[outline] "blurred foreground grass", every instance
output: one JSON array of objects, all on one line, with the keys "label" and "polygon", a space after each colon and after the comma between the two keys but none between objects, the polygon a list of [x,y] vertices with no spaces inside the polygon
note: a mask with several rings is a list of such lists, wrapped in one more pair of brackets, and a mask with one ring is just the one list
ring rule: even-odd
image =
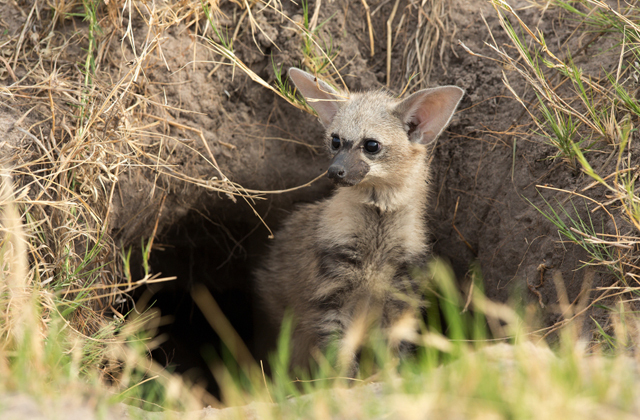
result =
[{"label": "blurred foreground grass", "polygon": [[[129,322],[103,343],[110,360],[120,360],[117,378],[100,377],[104,370],[100,358],[91,357],[91,364],[84,364],[92,342],[74,332],[58,310],[60,299],[53,294],[12,276],[24,269],[25,255],[16,254],[24,237],[9,203],[5,200],[2,205],[4,226],[1,251],[0,328],[3,344],[0,348],[0,418],[19,413],[8,401],[21,395],[33,396],[46,418],[73,418],[73,410],[88,409],[97,418],[122,418],[127,410],[132,418],[200,418],[401,419],[596,419],[637,418],[640,414],[640,378],[634,352],[623,343],[635,338],[637,317],[623,311],[613,318],[616,334],[608,337],[614,346],[595,346],[579,339],[580,321],[575,320],[558,330],[553,350],[548,348],[543,337],[547,331],[533,328],[535,316],[530,307],[518,310],[488,301],[481,292],[481,278],[477,273],[472,276],[476,285],[468,299],[463,299],[454,283],[453,273],[441,262],[435,261],[420,275],[431,303],[429,320],[416,338],[417,353],[401,361],[388,351],[386,344],[373,333],[363,347],[360,376],[356,378],[339,377],[328,354],[309,378],[288,372],[288,343],[286,327],[272,361],[273,376],[265,376],[257,364],[240,366],[235,361],[238,355],[228,351],[220,356],[224,362],[213,370],[222,390],[221,405],[241,407],[202,411],[203,391],[162,370],[147,358],[146,351],[151,342],[140,331],[150,329],[151,314],[143,323]],[[557,310],[570,318],[578,308],[561,298]],[[119,401],[159,412],[150,413],[132,409],[114,408]],[[62,408],[51,401],[77,401]],[[10,191],[5,180],[2,193]]]}]

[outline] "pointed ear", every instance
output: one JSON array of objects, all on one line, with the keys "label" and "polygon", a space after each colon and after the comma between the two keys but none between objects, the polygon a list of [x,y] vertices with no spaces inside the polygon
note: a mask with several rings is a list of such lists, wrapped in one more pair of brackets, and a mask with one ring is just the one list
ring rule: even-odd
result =
[{"label": "pointed ear", "polygon": [[296,87],[305,98],[309,104],[317,113],[325,127],[329,126],[339,108],[339,101],[345,99],[326,83],[318,79],[314,76],[297,68],[289,68],[289,76],[294,83]]},{"label": "pointed ear", "polygon": [[396,106],[396,111],[403,122],[409,126],[409,137],[411,141],[427,144],[436,139],[448,124],[464,93],[464,90],[455,86],[443,86],[441,87],[421,90],[411,95]]}]

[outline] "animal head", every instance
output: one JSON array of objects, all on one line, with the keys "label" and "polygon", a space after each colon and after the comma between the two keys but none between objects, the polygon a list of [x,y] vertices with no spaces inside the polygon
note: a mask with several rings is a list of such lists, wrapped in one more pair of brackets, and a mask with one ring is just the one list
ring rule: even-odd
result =
[{"label": "animal head", "polygon": [[418,176],[414,171],[424,169],[427,150],[426,145],[435,140],[448,124],[465,91],[455,86],[447,86],[421,90],[400,101],[383,92],[377,91],[347,95],[337,91],[312,75],[296,68],[290,68],[289,75],[298,90],[315,110],[326,129],[326,143],[333,156],[327,175],[337,184],[343,186],[364,185],[378,187],[386,186],[393,187],[407,177]]}]

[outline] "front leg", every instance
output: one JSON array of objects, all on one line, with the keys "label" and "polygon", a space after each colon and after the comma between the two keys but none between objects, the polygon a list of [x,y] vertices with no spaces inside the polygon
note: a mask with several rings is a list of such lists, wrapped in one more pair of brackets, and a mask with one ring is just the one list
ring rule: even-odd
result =
[{"label": "front leg", "polygon": [[385,301],[382,321],[382,325],[387,344],[392,353],[402,358],[414,352],[419,339],[419,324],[418,317],[422,303],[413,299],[409,296],[401,296],[395,295],[389,295]]},{"label": "front leg", "polygon": [[318,348],[325,353],[329,349],[335,350],[336,359],[336,368],[340,376],[355,377],[358,371],[358,353],[364,339],[366,326],[364,322],[354,322],[351,315],[345,310],[330,310],[323,315],[321,321],[318,326]]}]

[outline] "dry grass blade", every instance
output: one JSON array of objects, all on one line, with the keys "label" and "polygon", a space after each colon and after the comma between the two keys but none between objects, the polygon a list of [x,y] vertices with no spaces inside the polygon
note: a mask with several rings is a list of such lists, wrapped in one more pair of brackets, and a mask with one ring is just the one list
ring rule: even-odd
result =
[{"label": "dry grass blade", "polygon": [[217,53],[231,62],[235,66],[239,67],[253,81],[265,88],[271,91],[299,109],[307,111],[305,107],[297,103],[291,101],[277,89],[272,86],[259,76],[237,57],[234,52],[215,42],[209,39],[204,38],[203,40]]},{"label": "dry grass blade", "polygon": [[452,37],[455,33],[455,28],[449,18],[449,3],[443,0],[424,0],[414,5],[418,16],[418,24],[416,30],[411,32],[403,52],[403,64],[405,81],[409,81],[414,74],[420,75],[414,82],[415,86],[419,88],[429,87],[430,75],[437,55],[440,59],[441,68],[446,75],[447,71],[442,61],[444,53],[451,39],[445,38],[445,33]]},{"label": "dry grass blade", "polygon": [[[333,60],[315,38],[313,33],[307,29],[300,23],[295,21],[272,4],[272,2],[261,0],[265,7],[272,10],[283,19],[296,26],[299,31],[310,41],[317,50],[323,59],[332,70],[330,74],[338,80],[345,91],[348,91],[347,86],[342,77]],[[231,52],[228,48],[222,48],[231,53],[230,60],[234,65],[238,64],[243,70],[248,67]],[[305,111],[310,112],[310,110],[302,107],[301,105],[284,96],[281,93],[275,92],[292,105]],[[254,79],[256,76],[254,72],[254,75],[248,74],[254,81],[265,87],[267,87],[271,90],[275,90],[263,80],[262,81]],[[221,54],[225,58],[224,50]]]},{"label": "dry grass blade", "polygon": [[[23,232],[22,222],[16,206],[11,177],[3,168],[0,173],[0,320],[0,327],[6,331],[0,330],[0,337],[4,337],[5,342],[1,347],[6,347],[10,343],[22,343],[28,334],[31,340],[37,341],[40,335],[30,329],[35,325],[39,324],[33,305],[33,297],[32,286],[28,272],[27,251],[26,237]],[[34,343],[36,350],[40,348],[40,344]]]},{"label": "dry grass blade", "polygon": [[[269,41],[275,48],[279,50],[279,48],[274,42],[268,34],[257,24],[256,20],[251,11],[251,6],[247,0],[244,0],[245,8],[248,14],[249,19],[252,33],[253,40],[257,48],[262,52],[259,44],[255,38],[255,29],[257,28],[265,38],[269,40]],[[258,1],[254,1],[253,4],[254,4]]]},{"label": "dry grass blade", "polygon": [[396,14],[399,3],[399,0],[396,0],[394,6],[387,22],[387,88],[391,87],[390,86],[391,74],[391,62],[392,46],[393,48],[392,41],[392,24]]},{"label": "dry grass blade", "polygon": [[309,23],[309,31],[313,33],[315,30],[317,26],[320,12],[322,3],[322,0],[316,0],[312,17]]},{"label": "dry grass blade", "polygon": [[371,21],[371,17],[370,8],[366,0],[361,0],[362,3],[365,10],[369,35],[370,45],[370,56],[373,57],[375,56],[374,40],[372,23]]}]

